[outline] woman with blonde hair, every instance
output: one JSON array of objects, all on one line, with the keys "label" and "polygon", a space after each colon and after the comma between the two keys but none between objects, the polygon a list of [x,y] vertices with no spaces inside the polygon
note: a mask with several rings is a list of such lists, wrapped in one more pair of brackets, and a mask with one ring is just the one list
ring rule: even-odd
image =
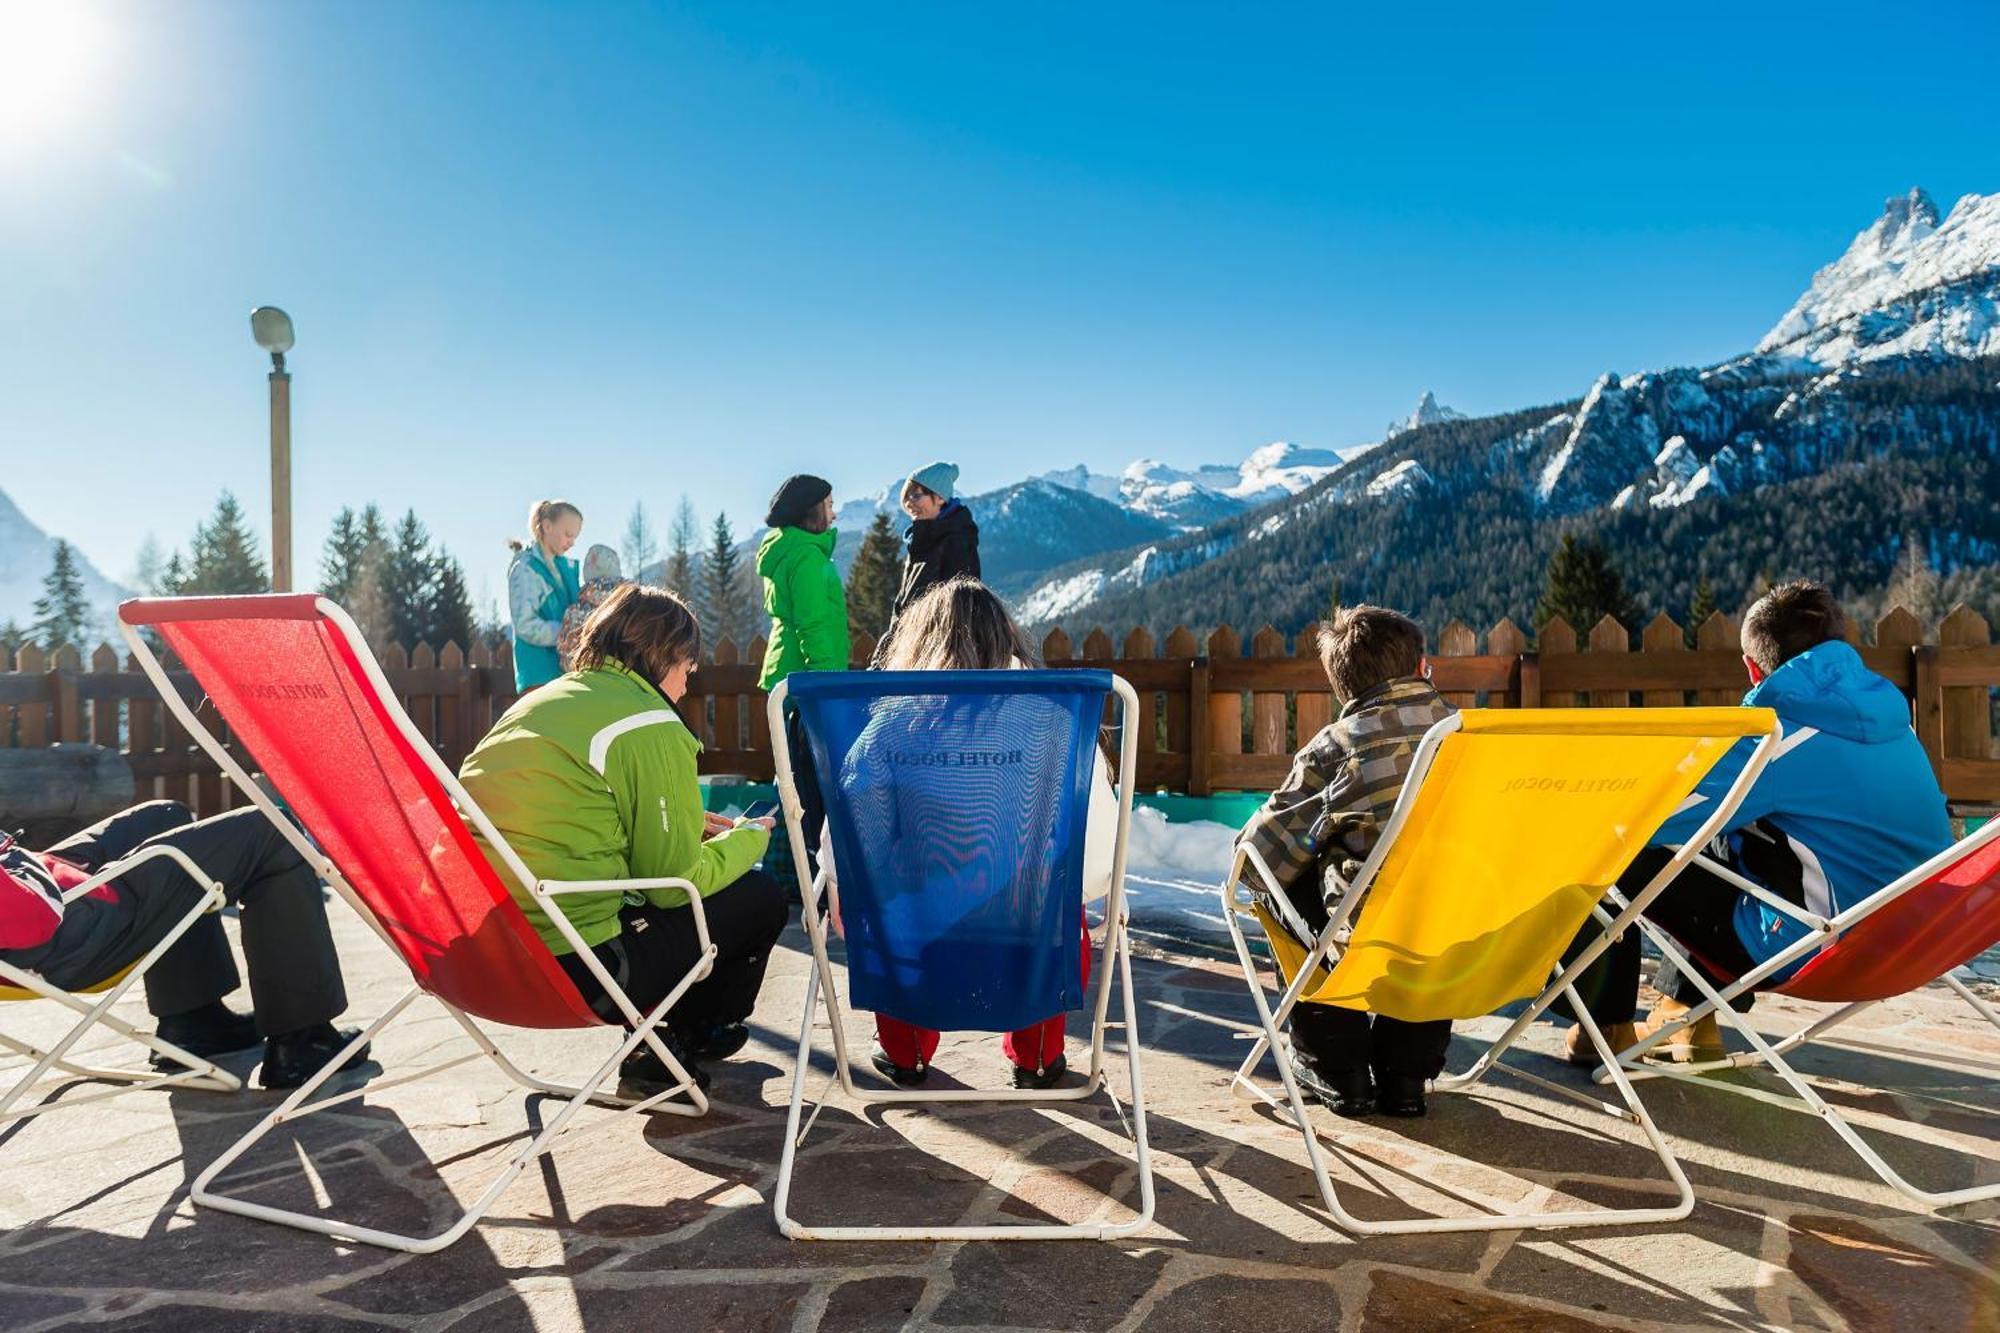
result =
[{"label": "woman with blonde hair", "polygon": [[528,517],[529,540],[511,539],[508,544],[514,553],[508,569],[509,609],[513,627],[513,651],[517,691],[524,693],[556,679],[564,671],[558,645],[565,614],[581,595],[578,563],[566,555],[580,535],[583,520],[579,508],[565,500],[544,499],[532,506]]},{"label": "woman with blonde hair", "polygon": [[[1036,669],[1042,664],[999,598],[975,578],[959,577],[943,582],[915,600],[896,621],[878,656],[877,668],[891,671]],[[868,791],[859,791],[852,812],[860,840],[894,858],[899,852],[896,827],[927,827],[959,817],[957,789],[948,783],[902,782],[897,785],[898,810],[883,809],[883,788],[865,782],[866,774],[884,764],[904,765],[940,734],[935,710],[919,699],[907,699],[880,709],[857,741],[846,772]],[[1109,893],[1118,815],[1117,802],[1100,745],[1090,783],[1082,867],[1084,901],[1099,900]],[[1017,1087],[1043,1089],[1054,1085],[1066,1071],[1064,1014],[1058,1013],[1005,1037],[1003,1045]],[[941,1035],[885,1013],[877,1013],[878,1046],[870,1058],[877,1071],[901,1086],[925,1083]],[[1040,736],[1054,743],[1061,732],[1035,710],[1049,707],[1048,701],[1026,693],[998,699],[974,725],[998,736]],[[1081,955],[1083,985],[1088,986],[1091,949],[1086,921]],[[994,770],[1004,781],[1015,770]],[[826,858],[836,883],[839,870]]]}]

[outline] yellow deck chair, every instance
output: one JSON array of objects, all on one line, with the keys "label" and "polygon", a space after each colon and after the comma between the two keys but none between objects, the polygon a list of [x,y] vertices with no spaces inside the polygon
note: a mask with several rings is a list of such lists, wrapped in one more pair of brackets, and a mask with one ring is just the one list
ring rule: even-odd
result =
[{"label": "yellow deck chair", "polygon": [[[1316,938],[1296,917],[1255,850],[1240,847],[1222,891],[1223,910],[1264,1029],[1231,1086],[1270,1103],[1304,1132],[1308,1158],[1325,1205],[1342,1229],[1368,1234],[1646,1224],[1683,1219],[1693,1210],[1691,1186],[1572,988],[1572,981],[1630,924],[1727,820],[1769,759],[1778,726],[1771,710],[1731,707],[1686,709],[1468,710],[1439,721],[1420,742],[1405,788],[1373,852],[1310,951],[1293,942]],[[1330,1004],[1414,1021],[1477,1018],[1531,996],[1532,1003],[1466,1072],[1434,1081],[1434,1092],[1468,1091],[1495,1068],[1640,1127],[1680,1195],[1674,1206],[1365,1221],[1352,1215],[1337,1198],[1292,1071],[1282,1028],[1295,1003]],[[1564,994],[1617,1083],[1623,1107],[1505,1065],[1499,1059],[1529,1025]],[[1755,737],[1751,759],[1704,826],[1614,919],[1598,903],[1656,830],[1729,748]],[[1243,929],[1253,919],[1264,929],[1284,989],[1275,1007],[1268,1000]],[[1603,928],[1590,947],[1551,980],[1557,962],[1578,931],[1594,916]],[[1284,1101],[1259,1087],[1251,1077],[1267,1050],[1275,1052]]]},{"label": "yellow deck chair", "polygon": [[[217,1065],[136,1028],[111,1012],[113,1007],[175,941],[203,914],[223,908],[225,891],[178,848],[155,842],[108,866],[62,895],[66,906],[147,860],[166,858],[176,861],[205,890],[174,928],[147,953],[120,972],[79,992],[64,991],[25,969],[0,959],[0,1049],[32,1061],[27,1073],[0,1088],[0,1126],[54,1110],[84,1105],[134,1089],[167,1086],[230,1092],[241,1087],[241,1079]],[[95,1067],[70,1058],[71,1049],[94,1027],[100,1026],[175,1062],[177,1070],[165,1072],[147,1067]],[[36,1001],[54,1002],[80,1016],[61,1038],[46,1048],[5,1030],[5,1011]],[[54,1099],[45,1095],[57,1082],[43,1084],[53,1070],[77,1079],[107,1082],[115,1086],[92,1095]]]}]

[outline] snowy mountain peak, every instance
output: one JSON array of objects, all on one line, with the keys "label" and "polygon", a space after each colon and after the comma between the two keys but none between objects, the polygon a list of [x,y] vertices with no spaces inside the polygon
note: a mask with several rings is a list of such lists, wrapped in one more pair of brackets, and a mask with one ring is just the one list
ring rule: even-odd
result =
[{"label": "snowy mountain peak", "polygon": [[1454,409],[1440,405],[1437,401],[1433,392],[1427,389],[1422,395],[1416,407],[1409,417],[1400,422],[1391,423],[1386,432],[1390,437],[1431,424],[1466,419],[1466,415]]},{"label": "snowy mountain peak", "polygon": [[1841,257],[1817,272],[1807,290],[1756,347],[1760,354],[1776,353],[1827,366],[1899,356],[1925,355],[1978,356],[2000,351],[2000,195],[1966,195],[1942,221],[1937,206],[1922,188],[1887,200],[1881,215],[1857,235]]}]

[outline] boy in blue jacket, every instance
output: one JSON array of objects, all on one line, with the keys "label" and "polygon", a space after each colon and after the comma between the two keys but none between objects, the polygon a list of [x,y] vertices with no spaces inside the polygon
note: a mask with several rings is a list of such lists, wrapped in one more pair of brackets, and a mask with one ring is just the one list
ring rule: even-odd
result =
[{"label": "boy in blue jacket", "polygon": [[[1743,704],[1772,708],[1782,728],[1775,754],[1709,852],[1777,896],[1827,918],[1856,904],[1951,844],[1945,799],[1911,724],[1909,704],[1897,687],[1868,668],[1845,638],[1846,616],[1826,588],[1807,580],[1777,586],[1749,609],[1742,627],[1744,662],[1752,684]],[[1804,937],[1808,928],[1696,864],[1688,866],[1647,909],[1647,917],[1687,946],[1709,980],[1719,988]],[[1662,998],[1642,1024],[1631,1024],[1639,984],[1639,931],[1627,930],[1579,987],[1614,1048],[1623,1048],[1685,1015],[1704,998],[1693,983],[1663,966],[1657,982]],[[1756,742],[1746,737],[1721,760],[1655,836],[1619,881],[1627,894],[1641,889],[1703,821],[1739,775]],[[1662,1057],[1683,1061],[1721,1059],[1724,1050],[1719,1025],[1712,1014],[1657,1050]],[[1569,1035],[1569,1055],[1576,1063],[1598,1063],[1579,1027]],[[1803,965],[1803,960],[1768,979],[1775,985]]]}]

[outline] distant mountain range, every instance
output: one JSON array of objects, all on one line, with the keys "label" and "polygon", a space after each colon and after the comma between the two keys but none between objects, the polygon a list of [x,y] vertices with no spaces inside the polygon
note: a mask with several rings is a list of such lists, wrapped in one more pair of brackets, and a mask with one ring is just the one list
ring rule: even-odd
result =
[{"label": "distant mountain range", "polygon": [[[0,491],[0,624],[12,622],[27,630],[33,623],[33,604],[43,594],[43,582],[52,567],[57,539],[32,522],[5,493]],[[103,575],[82,553],[75,552],[85,592],[99,618],[95,640],[107,640],[113,636],[113,617],[117,604],[132,593]]]},{"label": "distant mountain range", "polygon": [[1879,593],[1906,545],[1942,576],[1988,573],[2000,557],[2000,196],[1965,196],[1944,220],[1921,189],[1894,199],[1748,354],[1712,367],[1603,375],[1576,400],[1471,420],[1425,403],[1382,444],[1293,494],[1165,541],[1147,540],[1059,567],[1019,598],[1026,619],[1070,628],[1273,623],[1291,630],[1322,615],[1332,598],[1385,601],[1439,623],[1453,615],[1487,624],[1507,614],[1529,625],[1548,553],[1565,530],[1598,535],[1609,545],[1643,608],[1683,614],[1697,579],[1707,578],[1721,604],[1734,609],[1762,577],[1813,574],[1862,599]]}]

